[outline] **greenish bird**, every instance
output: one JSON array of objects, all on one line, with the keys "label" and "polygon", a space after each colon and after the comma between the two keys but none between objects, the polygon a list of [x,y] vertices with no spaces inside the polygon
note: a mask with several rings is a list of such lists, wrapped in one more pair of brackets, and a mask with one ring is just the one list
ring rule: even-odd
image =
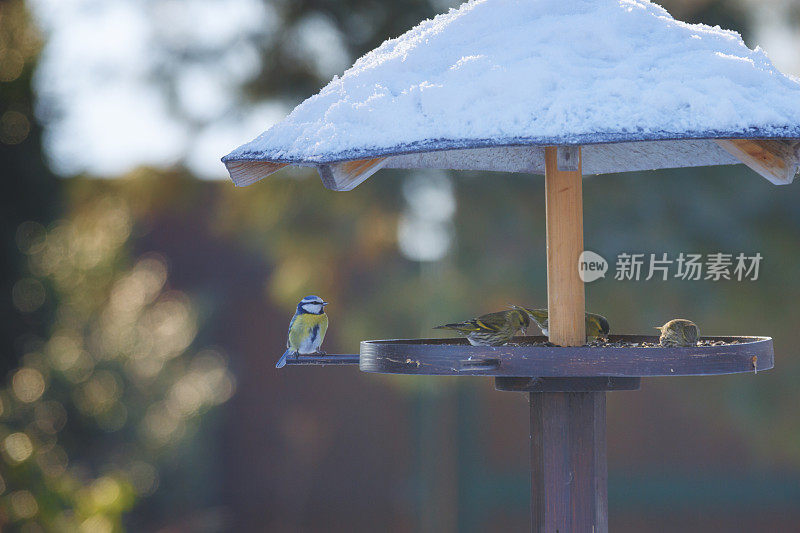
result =
[{"label": "greenish bird", "polygon": [[529,326],[530,320],[527,314],[516,308],[504,311],[490,313],[467,321],[437,326],[433,329],[448,329],[466,337],[472,346],[499,346],[510,342],[517,333]]},{"label": "greenish bird", "polygon": [[286,363],[287,357],[292,356],[322,353],[319,349],[324,339],[328,326],[328,318],[323,308],[329,303],[324,301],[318,296],[310,295],[302,299],[297,306],[296,311],[290,322],[288,334],[287,349],[277,363],[275,368],[282,368]]},{"label": "greenish bird", "polygon": [[[590,313],[585,313],[585,327],[587,340],[607,339],[610,331],[610,326],[608,320],[604,317],[598,314]],[[519,306],[512,307],[525,311],[539,328],[545,336],[549,335],[548,309],[535,309]]]},{"label": "greenish bird", "polygon": [[667,322],[664,326],[656,327],[661,333],[659,341],[662,346],[679,347],[683,347],[696,346],[700,336],[699,327],[693,322],[686,319],[674,319]]}]

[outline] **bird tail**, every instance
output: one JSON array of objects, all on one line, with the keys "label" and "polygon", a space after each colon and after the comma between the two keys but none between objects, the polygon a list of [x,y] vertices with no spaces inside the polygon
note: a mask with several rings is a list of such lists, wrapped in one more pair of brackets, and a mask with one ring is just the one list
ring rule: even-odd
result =
[{"label": "bird tail", "polygon": [[459,325],[457,324],[444,324],[446,325],[441,325],[433,327],[433,329],[448,329],[452,330],[457,328],[455,327]]},{"label": "bird tail", "polygon": [[283,355],[281,357],[276,364],[276,368],[281,368],[285,366],[288,356],[292,355],[294,353],[291,349],[287,349]]}]

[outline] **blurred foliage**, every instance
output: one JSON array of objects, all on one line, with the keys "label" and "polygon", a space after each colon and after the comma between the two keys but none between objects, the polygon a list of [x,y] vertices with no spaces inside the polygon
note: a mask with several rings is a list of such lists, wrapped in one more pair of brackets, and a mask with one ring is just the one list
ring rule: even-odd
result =
[{"label": "blurred foliage", "polygon": [[23,314],[33,312],[48,299],[56,302],[49,337],[27,337],[20,366],[10,374],[8,387],[1,391],[0,436],[5,494],[1,501],[7,523],[22,524],[31,531],[33,523],[52,531],[120,531],[122,513],[130,509],[138,497],[151,494],[158,487],[160,463],[168,452],[196,432],[199,415],[232,396],[234,382],[222,353],[214,349],[197,349],[192,345],[198,328],[196,308],[185,294],[169,288],[166,262],[158,255],[146,254],[133,261],[128,257],[129,238],[134,225],[129,199],[92,187],[72,187],[69,215],[46,229],[33,221],[20,225],[17,242],[30,261],[30,275],[15,284],[14,303]]},{"label": "blurred foliage", "polygon": [[[40,41],[21,0],[13,0],[0,3],[0,163],[4,177],[0,181],[0,294],[8,296],[23,273],[24,263],[15,243],[17,227],[28,219],[48,224],[60,211],[60,182],[44,165],[41,155],[41,129],[34,117],[34,96],[31,89],[31,79]],[[4,373],[15,365],[16,340],[31,330],[42,333],[48,309],[47,305],[34,315],[23,315],[17,312],[10,298],[2,297],[0,301],[0,372]]]},{"label": "blurred foliage", "polygon": [[63,182],[54,177],[43,164],[40,129],[34,118],[31,80],[40,40],[21,1],[0,2],[0,163],[5,172],[0,193],[0,228],[3,250],[0,266],[0,304],[0,351],[3,371],[8,371],[7,386],[0,390],[0,530],[109,532],[122,530],[122,516],[139,498],[153,493],[159,485],[160,468],[197,430],[200,414],[231,397],[234,380],[219,349],[196,349],[193,344],[197,329],[197,309],[185,294],[169,289],[165,258],[153,255],[130,258],[130,240],[142,194],[126,198],[90,187],[70,186],[66,218],[52,222],[62,209]]},{"label": "blurred foliage", "polygon": [[386,39],[398,36],[421,21],[438,13],[437,2],[430,0],[405,0],[388,4],[379,0],[351,0],[346,2],[335,0],[278,0],[267,3],[275,10],[280,22],[271,38],[261,43],[261,73],[249,84],[248,92],[258,99],[266,95],[284,95],[292,99],[304,99],[317,91],[321,85],[329,81],[325,74],[316,70],[313,56],[298,47],[298,33],[309,27],[322,31],[332,28],[351,60],[376,47]]},{"label": "blurred foliage", "polygon": [[713,26],[719,26],[723,28],[737,31],[747,40],[751,33],[752,29],[748,13],[743,3],[729,0],[662,0],[657,2],[670,12],[674,18],[691,23],[701,23]]}]

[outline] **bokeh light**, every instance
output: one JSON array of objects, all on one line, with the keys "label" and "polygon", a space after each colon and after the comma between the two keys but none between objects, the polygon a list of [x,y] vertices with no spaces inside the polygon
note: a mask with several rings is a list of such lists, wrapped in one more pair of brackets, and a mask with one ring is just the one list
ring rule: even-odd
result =
[{"label": "bokeh light", "polygon": [[12,379],[12,386],[14,393],[19,400],[26,403],[30,403],[39,399],[45,391],[45,381],[41,373],[37,370],[33,368],[27,368],[23,367],[16,372]]},{"label": "bokeh light", "polygon": [[41,282],[33,278],[25,278],[15,283],[12,289],[12,300],[16,308],[25,313],[31,313],[37,310],[44,304],[46,297],[45,289]]},{"label": "bokeh light", "polygon": [[0,49],[2,53],[0,56],[0,81],[5,82],[11,82],[15,80],[21,75],[25,62],[22,54],[15,50]]},{"label": "bokeh light", "polygon": [[39,467],[46,477],[53,478],[57,478],[66,472],[69,461],[66,451],[61,447],[55,444],[50,444],[37,450],[35,460]]},{"label": "bokeh light", "polygon": [[403,195],[406,200],[407,206],[399,221],[398,230],[398,242],[401,252],[410,259],[417,261],[431,262],[441,260],[450,250],[454,232],[452,220],[456,210],[456,202],[451,181],[445,171],[428,171],[411,174],[403,183]]},{"label": "bokeh light", "polygon": [[80,533],[113,533],[114,530],[114,526],[110,519],[102,515],[95,515],[83,521],[80,525]]},{"label": "bokeh light", "polygon": [[41,431],[46,434],[54,435],[63,428],[67,420],[67,414],[66,410],[60,402],[54,401],[44,401],[37,403],[34,409],[34,417],[37,428]]},{"label": "bokeh light", "polygon": [[16,242],[20,251],[26,254],[34,254],[40,252],[46,243],[47,231],[43,225],[34,221],[26,221],[19,225],[16,232]]},{"label": "bokeh light", "polygon": [[132,463],[128,471],[129,478],[136,494],[142,496],[146,496],[153,493],[157,489],[159,480],[157,469],[151,464],[141,461],[137,461]]},{"label": "bokeh light", "polygon": [[30,438],[25,433],[19,432],[8,435],[3,442],[5,452],[12,461],[19,463],[26,461],[30,457],[33,452],[33,445]]},{"label": "bokeh light", "polygon": [[15,111],[7,111],[0,116],[0,143],[8,145],[14,145],[22,143],[28,136],[30,132],[31,126],[29,118],[22,113]]},{"label": "bokeh light", "polygon": [[11,509],[17,519],[26,519],[34,517],[38,513],[39,507],[37,502],[32,493],[26,490],[20,490],[14,492],[9,495]]}]

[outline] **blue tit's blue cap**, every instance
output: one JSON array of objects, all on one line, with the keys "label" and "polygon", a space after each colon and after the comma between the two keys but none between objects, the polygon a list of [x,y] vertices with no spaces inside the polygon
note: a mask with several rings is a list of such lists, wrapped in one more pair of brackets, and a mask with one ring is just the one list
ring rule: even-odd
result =
[{"label": "blue tit's blue cap", "polygon": [[315,303],[324,305],[328,303],[323,300],[318,296],[314,295],[310,295],[303,298],[300,303],[302,304],[309,303]]}]

